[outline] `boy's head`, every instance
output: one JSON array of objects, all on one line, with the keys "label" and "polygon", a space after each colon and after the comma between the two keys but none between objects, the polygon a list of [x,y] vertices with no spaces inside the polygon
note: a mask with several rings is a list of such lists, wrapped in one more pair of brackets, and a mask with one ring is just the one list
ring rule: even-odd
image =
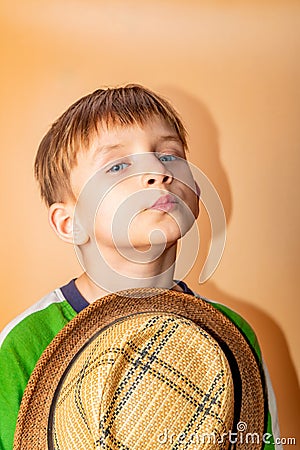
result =
[{"label": "boy's head", "polygon": [[141,86],[131,85],[122,88],[98,90],[74,103],[52,126],[40,145],[35,164],[35,173],[40,185],[42,197],[49,206],[50,223],[60,238],[67,242],[74,243],[79,247],[85,269],[99,279],[104,273],[99,254],[115,268],[120,266],[120,259],[131,261],[136,273],[137,265],[155,261],[168,249],[173,252],[168,264],[172,263],[176,243],[191,227],[198,214],[198,199],[194,180],[184,154],[187,148],[185,129],[176,112],[167,101]]},{"label": "boy's head", "polygon": [[78,100],[65,111],[54,123],[43,139],[39,147],[35,162],[35,175],[38,181],[42,198],[48,206],[58,202],[62,202],[68,199],[76,200],[71,184],[71,171],[77,165],[79,153],[88,150],[93,139],[99,133],[101,126],[111,130],[115,127],[126,127],[134,125],[142,126],[151,119],[158,118],[167,123],[173,130],[180,140],[185,151],[187,146],[185,129],[176,111],[167,101],[158,95],[142,86],[132,84],[124,87],[100,89]]}]

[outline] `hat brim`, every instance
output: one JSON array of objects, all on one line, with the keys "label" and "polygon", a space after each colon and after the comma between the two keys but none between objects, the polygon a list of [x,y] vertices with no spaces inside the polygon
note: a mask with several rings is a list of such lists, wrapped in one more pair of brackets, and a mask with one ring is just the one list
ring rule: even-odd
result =
[{"label": "hat brim", "polygon": [[234,428],[240,422],[246,423],[247,433],[258,435],[257,442],[245,443],[243,439],[237,440],[236,448],[258,449],[262,448],[262,437],[265,430],[266,418],[266,411],[263,374],[260,363],[246,339],[234,324],[223,314],[203,299],[175,291],[153,288],[146,289],[135,289],[114,293],[101,298],[90,305],[81,312],[62,329],[44,351],[35,368],[30,378],[23,396],[19,412],[14,442],[14,450],[31,450],[37,448],[44,450],[48,449],[48,425],[52,402],[61,378],[73,358],[95,333],[119,319],[135,314],[147,312],[159,312],[175,314],[191,320],[212,336],[219,344],[226,355],[233,375],[235,404],[234,409]]}]

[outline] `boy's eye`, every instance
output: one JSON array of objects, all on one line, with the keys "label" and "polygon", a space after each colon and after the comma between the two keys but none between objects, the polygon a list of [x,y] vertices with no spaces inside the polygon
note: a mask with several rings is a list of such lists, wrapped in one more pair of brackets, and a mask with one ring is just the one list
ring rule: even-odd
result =
[{"label": "boy's eye", "polygon": [[161,162],[167,162],[176,160],[178,158],[174,155],[170,155],[172,154],[168,155],[161,155],[157,157],[159,158]]},{"label": "boy's eye", "polygon": [[121,163],[115,164],[107,171],[111,173],[115,173],[119,172],[129,166],[129,164],[123,162]]}]

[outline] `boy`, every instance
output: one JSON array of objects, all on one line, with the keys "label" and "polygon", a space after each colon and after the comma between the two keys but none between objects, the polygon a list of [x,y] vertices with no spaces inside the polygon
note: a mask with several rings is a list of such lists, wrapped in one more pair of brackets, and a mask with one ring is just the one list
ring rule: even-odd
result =
[{"label": "boy", "polygon": [[[69,243],[74,243],[84,270],[79,278],[52,292],[9,324],[0,336],[0,411],[1,415],[0,436],[0,449],[12,449],[13,437],[19,407],[25,387],[37,361],[45,348],[62,328],[66,324],[90,303],[111,292],[134,287],[159,287],[178,290],[195,295],[182,280],[176,283],[173,279],[177,242],[191,227],[198,215],[198,188],[194,181],[186,161],[186,132],[177,114],[168,102],[149,90],[137,85],[130,85],[123,88],[99,90],[77,101],[55,122],[40,144],[35,163],[35,174],[40,186],[41,194],[49,209],[50,224],[59,237]],[[258,352],[256,339],[248,324],[228,309],[219,305],[214,305],[224,311],[247,337]],[[269,388],[270,411],[268,429],[275,436],[278,432],[271,388]]]}]

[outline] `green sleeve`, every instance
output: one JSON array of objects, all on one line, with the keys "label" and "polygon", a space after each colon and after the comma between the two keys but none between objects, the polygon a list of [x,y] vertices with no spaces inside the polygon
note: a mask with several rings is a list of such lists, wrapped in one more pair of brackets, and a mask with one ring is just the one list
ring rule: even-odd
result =
[{"label": "green sleeve", "polygon": [[[214,307],[220,311],[226,316],[234,323],[244,336],[247,340],[254,351],[260,364],[262,364],[262,359],[261,350],[255,333],[251,327],[246,320],[237,313],[224,305],[218,303],[210,302]],[[271,416],[268,410],[267,417],[267,423],[265,435],[265,441],[263,446],[263,450],[274,450],[274,438],[272,430]]]},{"label": "green sleeve", "polygon": [[39,358],[46,347],[69,320],[76,314],[67,302],[63,302],[56,304],[52,304],[41,311],[35,312],[24,319],[13,328],[6,337],[0,349],[0,450],[12,450],[15,428],[19,409],[22,397],[29,378]]}]

